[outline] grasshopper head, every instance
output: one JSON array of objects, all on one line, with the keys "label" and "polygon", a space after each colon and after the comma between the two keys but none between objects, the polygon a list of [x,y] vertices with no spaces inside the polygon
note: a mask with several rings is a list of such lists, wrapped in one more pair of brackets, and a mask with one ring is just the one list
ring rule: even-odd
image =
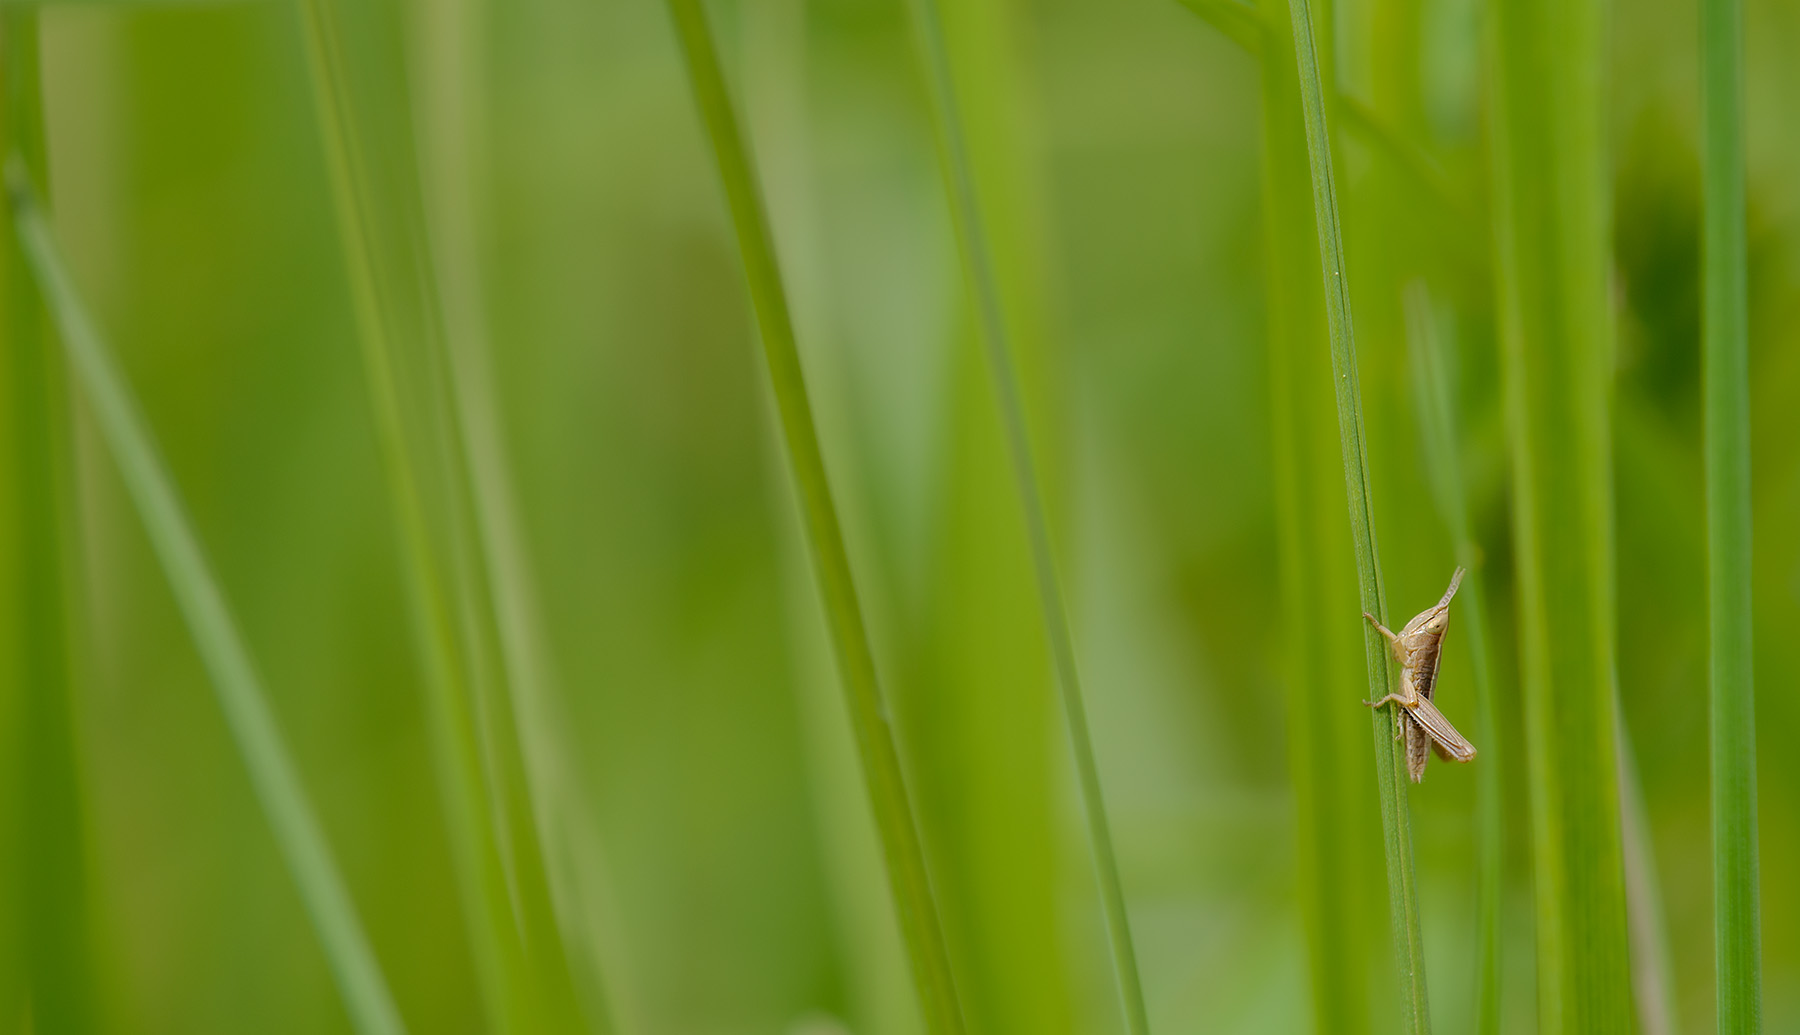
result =
[{"label": "grasshopper head", "polygon": [[1442,635],[1447,628],[1448,623],[1449,611],[1447,607],[1440,607],[1432,612],[1424,624],[1421,631],[1439,635]]}]

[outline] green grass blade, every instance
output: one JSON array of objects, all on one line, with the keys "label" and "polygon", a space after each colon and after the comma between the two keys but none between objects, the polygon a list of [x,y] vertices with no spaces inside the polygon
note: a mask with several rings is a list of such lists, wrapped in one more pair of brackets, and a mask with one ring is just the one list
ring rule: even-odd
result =
[{"label": "green grass blade", "polygon": [[489,1021],[512,1031],[559,1031],[581,1025],[581,1010],[546,871],[514,710],[506,649],[478,529],[480,522],[436,284],[425,236],[406,106],[382,91],[400,91],[397,46],[386,51],[387,65],[351,64],[349,48],[380,54],[387,5],[341,5],[335,0],[306,0],[301,5],[309,61],[374,407],[430,692],[434,742],[466,915]]},{"label": "green grass blade", "polygon": [[1743,69],[1743,16],[1741,0],[1702,0],[1703,185],[1703,369],[1711,650],[1711,765],[1716,972],[1718,1031],[1730,1035],[1760,1031],[1760,933],[1751,598],[1752,556]]},{"label": "green grass blade", "polygon": [[[1323,90],[1307,0],[1290,0],[1295,57],[1298,70],[1322,266],[1342,454],[1361,600],[1364,610],[1387,622],[1372,511],[1355,350]],[[1391,920],[1402,987],[1404,1030],[1414,1034],[1430,1030],[1405,775],[1394,737],[1403,719],[1394,706],[1375,711],[1372,722],[1388,875]],[[1391,683],[1388,646],[1373,629],[1364,629],[1365,658],[1372,700],[1385,695]]]},{"label": "green grass blade", "polygon": [[[1262,180],[1272,458],[1282,609],[1279,642],[1287,700],[1285,731],[1295,806],[1297,900],[1306,939],[1314,1031],[1348,1035],[1372,1030],[1370,988],[1385,921],[1370,888],[1380,879],[1379,813],[1363,782],[1364,717],[1342,705],[1363,695],[1360,628],[1344,619],[1357,605],[1357,573],[1352,544],[1342,529],[1345,496],[1331,372],[1317,350],[1327,333],[1298,72],[1292,46],[1265,50],[1262,63]],[[1291,19],[1285,0],[1264,0],[1263,15],[1285,31]]]},{"label": "green grass blade", "polygon": [[936,1033],[961,1033],[965,1028],[940,920],[879,683],[819,445],[799,359],[792,322],[765,211],[700,0],[669,0],[669,7],[686,62],[692,90],[714,152],[746,271],[790,464],[801,499],[804,524],[845,689],[897,911],[928,1029]]},{"label": "green grass blade", "polygon": [[[70,541],[73,466],[66,382],[39,294],[10,225],[5,230],[4,346],[9,369],[16,509],[17,582],[13,585],[17,640],[11,644],[17,666],[3,678],[10,683],[16,674],[15,714],[0,719],[18,738],[5,750],[12,780],[0,780],[0,790],[15,793],[10,805],[19,846],[4,895],[13,897],[23,987],[35,1024],[44,1032],[77,1033],[96,1030],[99,1022],[92,954],[89,946],[85,812],[77,762],[69,619],[73,583]],[[4,46],[4,145],[42,176],[46,167],[37,13],[9,8],[0,15],[0,41]]]},{"label": "green grass blade", "polygon": [[1477,721],[1474,738],[1481,751],[1476,776],[1477,900],[1476,1035],[1497,1035],[1500,1028],[1502,957],[1500,910],[1503,889],[1504,821],[1502,756],[1481,554],[1471,526],[1461,462],[1464,431],[1458,419],[1449,368],[1429,294],[1421,282],[1409,287],[1405,300],[1415,403],[1427,459],[1427,473],[1460,565],[1468,571],[1457,599],[1472,661]]},{"label": "green grass blade", "polygon": [[226,601],[207,564],[149,432],[101,334],[88,315],[67,272],[22,163],[10,160],[5,174],[17,233],[61,334],[71,366],[144,525],[207,670],[257,796],[319,936],[353,1022],[364,1035],[398,1035],[405,1030],[269,708],[265,692]]},{"label": "green grass blade", "polygon": [[1502,385],[1512,471],[1512,503],[1528,786],[1532,819],[1540,1026],[1543,1034],[1631,1030],[1632,1018],[1614,705],[1616,666],[1610,414],[1614,357],[1603,72],[1607,51],[1603,5],[1593,0],[1533,1],[1491,7],[1491,98]]},{"label": "green grass blade", "polygon": [[502,667],[516,702],[519,736],[536,822],[543,835],[545,874],[588,1018],[596,1031],[616,1028],[602,961],[604,939],[579,904],[601,895],[602,867],[593,846],[598,842],[569,741],[569,723],[548,644],[503,430],[480,257],[487,245],[489,84],[481,46],[489,20],[485,0],[436,0],[412,8],[410,55],[416,64],[415,121],[419,127],[421,199],[431,226],[430,257],[442,287],[443,330],[473,505],[472,511],[491,594]]},{"label": "green grass blade", "polygon": [[1025,517],[1042,614],[1065,714],[1089,840],[1103,904],[1109,943],[1127,1031],[1137,1035],[1148,1032],[1148,1018],[1100,780],[1089,733],[1074,646],[1052,546],[1048,519],[1030,442],[1026,416],[983,215],[978,200],[957,97],[936,0],[913,0],[911,5],[939,131],[938,139],[966,270],[978,310],[981,333],[1001,413],[1013,475]]}]

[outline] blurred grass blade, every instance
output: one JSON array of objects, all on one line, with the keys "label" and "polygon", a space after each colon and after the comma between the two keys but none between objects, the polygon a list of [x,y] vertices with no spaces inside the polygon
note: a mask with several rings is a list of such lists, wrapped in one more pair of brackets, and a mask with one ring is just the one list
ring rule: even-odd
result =
[{"label": "blurred grass blade", "polygon": [[[1400,167],[1427,189],[1433,202],[1464,226],[1474,226],[1475,219],[1436,161],[1404,133],[1399,132],[1366,103],[1354,95],[1334,86],[1331,95],[1335,115],[1341,117],[1345,125],[1371,146],[1390,155]],[[1240,0],[1176,0],[1182,5],[1254,57],[1266,58],[1269,38],[1275,29],[1266,13]]]},{"label": "blurred grass blade", "polygon": [[[0,967],[17,966],[0,977],[0,1009],[10,1008],[9,993],[25,996],[36,1028],[44,1032],[77,1033],[97,1030],[99,1009],[90,938],[84,802],[77,755],[69,618],[76,589],[71,545],[73,465],[67,385],[40,297],[12,229],[10,212],[3,215],[5,274],[3,364],[10,386],[9,426],[0,437],[12,441],[9,513],[15,524],[16,581],[7,586],[10,607],[0,611],[17,617],[0,646],[8,670],[0,674],[0,693],[12,710],[0,713],[0,796],[0,843],[24,848],[3,850],[0,936],[9,940],[0,956]],[[0,16],[4,153],[17,153],[39,177],[46,168],[37,12],[9,7]]]},{"label": "blurred grass blade", "polygon": [[1476,1034],[1499,1035],[1502,968],[1500,910],[1503,889],[1504,829],[1502,762],[1482,558],[1470,521],[1461,460],[1464,433],[1454,401],[1453,381],[1428,290],[1422,282],[1414,282],[1406,291],[1405,303],[1415,404],[1427,462],[1427,473],[1459,564],[1468,572],[1458,599],[1472,663],[1477,721],[1474,739],[1481,751],[1476,773],[1477,903]]},{"label": "blurred grass blade", "polygon": [[421,199],[430,226],[429,257],[442,285],[443,330],[478,534],[491,594],[502,667],[517,704],[519,737],[536,821],[545,845],[544,869],[588,1018],[597,1029],[608,1030],[615,1011],[603,961],[615,968],[622,964],[581,904],[606,897],[600,844],[569,742],[570,727],[541,617],[539,598],[508,458],[494,369],[485,289],[479,258],[487,241],[489,90],[482,49],[489,21],[487,0],[428,0],[410,7],[416,122],[419,126]]},{"label": "blurred grass blade", "polygon": [[1542,1035],[1630,1030],[1632,1021],[1613,700],[1616,666],[1610,415],[1614,358],[1603,72],[1606,65],[1606,20],[1598,0],[1533,1],[1490,8],[1494,176],[1502,383],[1510,454],[1528,782],[1532,820],[1540,1021]]},{"label": "blurred grass blade", "polygon": [[1148,1033],[1148,1020],[1126,905],[1087,722],[1075,651],[1057,571],[1046,510],[1032,453],[1025,411],[983,216],[978,200],[952,72],[936,0],[912,0],[911,6],[936,116],[941,160],[944,167],[967,276],[978,308],[981,332],[1005,432],[1013,474],[1025,518],[1043,620],[1062,697],[1087,830],[1106,919],[1111,954],[1127,1031],[1135,1035]]},{"label": "blurred grass blade", "polygon": [[407,105],[392,98],[405,90],[389,5],[302,0],[308,56],[379,434],[429,683],[434,746],[477,969],[490,1024],[516,1032],[568,1030],[584,1023],[547,873],[507,675],[509,661],[480,540],[478,515],[437,288],[425,237]]},{"label": "blurred grass blade", "polygon": [[695,98],[712,147],[745,266],[793,476],[801,496],[804,523],[848,700],[895,902],[928,1029],[935,1033],[962,1033],[964,1022],[938,913],[880,688],[817,438],[787,302],[762,201],[700,0],[668,0]]},{"label": "blurred grass blade", "polygon": [[1758,1032],[1761,1028],[1759,895],[1751,593],[1752,557],[1743,60],[1742,0],[1702,0],[1703,187],[1703,374],[1711,650],[1711,762],[1714,904],[1718,1030],[1724,1035]]},{"label": "blurred grass blade", "polygon": [[364,1035],[398,1035],[405,1030],[282,740],[262,686],[224,598],[206,562],[149,433],[100,333],[85,311],[54,242],[23,164],[16,157],[7,161],[6,178],[16,229],[58,327],[72,368],[142,520],[213,683],[217,698],[251,777],[252,785],[314,924],[353,1022]]},{"label": "blurred grass blade", "polygon": [[1253,55],[1262,54],[1268,25],[1255,8],[1238,0],[1178,0],[1181,4],[1235,43]]},{"label": "blurred grass blade", "polygon": [[[1387,623],[1371,503],[1354,340],[1323,90],[1307,0],[1290,0],[1294,45],[1313,188],[1344,472],[1363,609]],[[1374,709],[1372,722],[1387,863],[1391,919],[1403,993],[1403,1030],[1414,1034],[1430,1031],[1405,774],[1394,736],[1404,720],[1397,707]],[[1371,701],[1386,695],[1391,684],[1388,647],[1377,632],[1365,628],[1364,641]]]}]

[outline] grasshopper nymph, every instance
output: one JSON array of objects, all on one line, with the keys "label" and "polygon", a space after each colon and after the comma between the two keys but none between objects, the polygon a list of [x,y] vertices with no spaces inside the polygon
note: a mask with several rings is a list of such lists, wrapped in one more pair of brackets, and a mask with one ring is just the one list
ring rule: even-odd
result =
[{"label": "grasshopper nymph", "polygon": [[1398,690],[1366,705],[1373,707],[1392,702],[1402,706],[1406,720],[1403,724],[1409,774],[1414,782],[1421,782],[1432,750],[1447,761],[1468,762],[1476,756],[1476,748],[1451,725],[1432,700],[1439,671],[1442,644],[1447,628],[1449,607],[1465,571],[1458,567],[1447,590],[1437,604],[1416,616],[1397,634],[1387,629],[1373,616],[1365,612],[1364,617],[1384,636],[1401,668]]}]

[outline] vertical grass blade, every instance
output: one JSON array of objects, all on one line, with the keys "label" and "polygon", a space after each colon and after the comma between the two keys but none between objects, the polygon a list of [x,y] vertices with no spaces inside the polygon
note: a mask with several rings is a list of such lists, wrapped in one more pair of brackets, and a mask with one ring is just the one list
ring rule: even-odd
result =
[{"label": "vertical grass blade", "polygon": [[1499,1032],[1502,976],[1500,909],[1503,886],[1504,823],[1502,765],[1485,589],[1486,579],[1470,520],[1461,467],[1463,430],[1457,416],[1452,381],[1429,295],[1423,283],[1414,283],[1407,291],[1405,302],[1415,402],[1427,458],[1427,472],[1459,564],[1468,572],[1458,599],[1472,663],[1477,722],[1475,732],[1481,752],[1476,775],[1477,904],[1476,1035],[1495,1035]]},{"label": "vertical grass blade", "polygon": [[[4,831],[13,858],[0,878],[13,882],[0,895],[10,901],[16,926],[23,993],[37,1028],[49,1034],[95,1031],[99,1020],[90,946],[83,804],[76,755],[71,664],[69,535],[72,494],[67,387],[40,296],[10,226],[4,228],[4,361],[9,368],[14,501],[17,582],[8,588],[18,621],[5,682],[16,682],[15,713],[0,718],[17,737],[4,748],[11,779],[0,779],[16,828]],[[39,177],[46,169],[37,11],[10,7],[0,14],[0,39],[5,153],[18,154]]]},{"label": "vertical grass blade", "polygon": [[1358,579],[1354,551],[1341,526],[1346,500],[1331,373],[1317,346],[1328,336],[1300,86],[1293,46],[1277,43],[1290,37],[1291,15],[1285,0],[1263,0],[1260,15],[1278,31],[1262,51],[1262,170],[1272,445],[1282,603],[1281,646],[1287,692],[1287,751],[1296,808],[1297,894],[1307,947],[1314,1031],[1351,1035],[1372,1030],[1370,989],[1384,935],[1382,911],[1370,890],[1380,878],[1380,816],[1363,780],[1364,717],[1343,705],[1364,695],[1359,626],[1346,618],[1356,609]]},{"label": "vertical grass blade", "polygon": [[564,704],[540,615],[539,598],[512,476],[497,389],[480,257],[488,241],[488,81],[481,52],[489,23],[486,0],[427,0],[411,7],[416,116],[419,128],[421,201],[431,228],[429,257],[442,286],[443,330],[480,546],[492,599],[501,664],[517,705],[519,735],[536,823],[544,838],[546,878],[588,1018],[595,1031],[615,1029],[602,959],[607,946],[580,904],[601,896],[602,865],[594,846],[599,844],[571,750]]},{"label": "vertical grass blade", "polygon": [[58,327],[73,371],[142,520],[206,668],[261,805],[315,927],[353,1022],[364,1035],[401,1035],[404,1027],[284,744],[260,680],[225,599],[208,566],[148,430],[100,332],[89,317],[66,270],[23,164],[9,159],[5,175],[17,233]]},{"label": "vertical grass blade", "polygon": [[1053,550],[1046,509],[1031,446],[1023,400],[1002,306],[1000,288],[980,207],[937,0],[912,0],[911,7],[936,119],[940,151],[965,268],[978,311],[981,336],[994,384],[1013,475],[1025,519],[1042,618],[1062,699],[1086,827],[1103,906],[1111,955],[1127,1031],[1135,1035],[1147,1035],[1148,1017],[1099,775],[1088,727],[1075,652]]},{"label": "vertical grass blade", "polygon": [[[505,641],[479,533],[480,520],[431,256],[426,244],[407,104],[391,102],[404,87],[392,38],[391,5],[347,5],[334,0],[303,0],[300,9],[355,308],[430,693],[434,741],[464,906],[489,1021],[500,1029],[521,1032],[569,1030],[584,1022],[549,883],[517,723]],[[351,50],[386,60],[353,65]]]},{"label": "vertical grass blade", "polygon": [[1718,1031],[1727,1035],[1760,1031],[1760,931],[1751,601],[1752,546],[1747,301],[1742,0],[1702,0],[1703,191],[1703,341],[1705,457],[1709,560],[1711,770],[1714,901]]},{"label": "vertical grass blade", "polygon": [[[820,185],[828,179],[815,129],[814,60],[826,47],[809,0],[774,0],[739,10],[743,132],[758,144],[752,155],[770,222],[781,226],[782,273],[823,451],[835,442],[846,448],[849,487],[840,516],[852,530],[861,523],[852,505],[857,498],[879,499],[884,488],[897,483],[867,433],[879,417],[855,404],[858,367],[843,342],[854,334],[854,308],[840,305],[840,280],[828,254],[829,208]],[[805,773],[826,884],[835,958],[845,994],[840,1020],[855,1035],[913,1035],[921,1030],[920,1013],[903,940],[888,893],[880,839],[862,780],[857,745],[843,733],[853,725],[825,628],[804,530],[792,521],[792,486],[773,484],[767,500],[783,529],[781,577],[805,753]],[[961,767],[940,764],[932,743],[948,716],[938,698],[958,692],[953,681],[918,676],[917,659],[927,658],[931,646],[902,620],[895,656],[909,659],[893,676],[895,721],[907,730],[902,759],[930,757],[934,765],[909,767],[908,790],[947,935],[956,926],[956,871],[946,865],[947,830],[933,826],[932,781],[957,780]],[[875,599],[887,586],[906,596],[899,573],[906,555],[889,547],[870,551],[876,567],[863,575],[864,592]],[[960,994],[966,1022],[975,1027],[980,1015],[979,968],[949,940],[949,949],[961,969]],[[776,469],[787,470],[786,450],[776,425],[765,436],[766,456]],[[888,544],[893,528],[873,519],[864,526]],[[889,513],[877,504],[864,518]],[[909,694],[898,686],[930,690]]]},{"label": "vertical grass blade", "polygon": [[693,92],[714,153],[746,271],[792,473],[801,497],[803,520],[845,689],[896,906],[928,1030],[939,1034],[964,1032],[964,1020],[929,878],[827,478],[797,350],[793,325],[764,207],[700,0],[668,0]]},{"label": "vertical grass blade", "polygon": [[[1385,605],[1372,512],[1353,330],[1322,83],[1307,0],[1290,0],[1295,59],[1298,71],[1324,283],[1326,317],[1330,340],[1342,456],[1363,609],[1385,622]],[[1420,1034],[1430,1029],[1405,777],[1394,736],[1403,720],[1397,707],[1374,711],[1373,728],[1387,862],[1391,921],[1403,995],[1403,1030]],[[1372,700],[1385,695],[1391,682],[1387,644],[1371,629],[1364,630],[1364,647]]]},{"label": "vertical grass blade", "polygon": [[1598,0],[1528,0],[1491,7],[1491,96],[1502,383],[1512,474],[1512,505],[1536,904],[1540,1030],[1544,1035],[1629,1030],[1632,1024],[1614,706],[1616,672],[1610,428],[1614,331],[1608,280],[1610,242],[1602,71],[1606,66],[1604,19]]}]

